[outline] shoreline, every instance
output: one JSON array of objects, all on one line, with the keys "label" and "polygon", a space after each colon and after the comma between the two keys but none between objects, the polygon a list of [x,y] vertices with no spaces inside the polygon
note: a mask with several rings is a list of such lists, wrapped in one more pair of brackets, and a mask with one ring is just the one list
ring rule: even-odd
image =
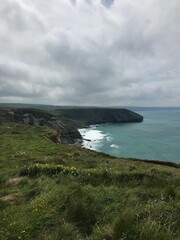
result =
[{"label": "shoreline", "polygon": [[[87,149],[94,151],[99,152],[105,155],[109,155],[110,157],[120,159],[131,160],[137,162],[139,161],[140,162],[150,163],[160,165],[172,167],[176,168],[180,168],[180,163],[173,162],[161,160],[149,159],[142,158],[126,157],[112,155],[98,150],[98,146],[97,145],[105,138],[109,138],[111,137],[107,135],[109,134],[103,134],[102,131],[95,129],[100,125],[108,125],[106,124],[95,124],[97,125],[92,125],[82,128],[78,129],[82,137],[82,140],[81,147]],[[114,146],[115,148],[117,147],[115,146]],[[113,143],[112,145],[114,145]]]},{"label": "shoreline", "polygon": [[98,145],[100,144],[101,140],[103,140],[107,135],[108,134],[103,134],[102,131],[98,130],[96,130],[97,125],[90,125],[89,127],[83,128],[78,129],[78,130],[80,133],[82,137],[82,141],[83,139],[81,146],[87,149],[89,149],[93,150],[98,151]]}]

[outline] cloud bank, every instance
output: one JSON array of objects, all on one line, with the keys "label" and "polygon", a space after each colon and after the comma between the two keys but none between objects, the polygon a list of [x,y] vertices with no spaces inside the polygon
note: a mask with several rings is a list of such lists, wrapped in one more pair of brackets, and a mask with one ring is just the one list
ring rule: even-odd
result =
[{"label": "cloud bank", "polygon": [[47,104],[70,105],[100,105],[104,106],[119,105],[162,106],[180,106],[180,100],[180,10],[180,0],[166,0],[56,0],[47,1],[39,0],[7,0],[1,2],[0,16],[0,102],[42,103]]}]

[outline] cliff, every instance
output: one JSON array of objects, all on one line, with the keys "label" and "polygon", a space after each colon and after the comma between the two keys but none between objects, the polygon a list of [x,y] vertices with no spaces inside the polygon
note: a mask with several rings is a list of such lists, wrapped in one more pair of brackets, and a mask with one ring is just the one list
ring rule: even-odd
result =
[{"label": "cliff", "polygon": [[46,110],[31,108],[0,108],[0,122],[11,122],[22,123],[27,125],[36,126],[45,126],[53,128],[57,130],[56,136],[52,137],[53,141],[57,142],[74,144],[75,143],[81,143],[82,137],[77,129],[78,128],[87,126],[95,124],[114,123],[118,123],[139,122],[143,121],[143,117],[137,113],[124,109],[100,108],[69,108],[53,109],[45,111]]},{"label": "cliff", "polygon": [[67,123],[62,121],[53,114],[39,109],[23,108],[19,108],[15,109],[11,108],[5,109],[1,108],[0,111],[0,122],[13,122],[20,123],[33,126],[45,126],[53,128],[57,130],[57,134],[51,138],[54,142],[68,143],[73,144],[79,142],[81,142],[82,138],[80,134],[76,128],[70,123]]},{"label": "cliff", "polygon": [[57,115],[60,116],[68,121],[74,122],[72,123],[78,127],[80,127],[87,126],[95,124],[116,123],[121,123],[138,122],[142,122],[144,117],[136,113],[126,109],[103,108],[85,108],[81,107],[83,108],[76,108],[58,109],[55,111],[59,114]]}]

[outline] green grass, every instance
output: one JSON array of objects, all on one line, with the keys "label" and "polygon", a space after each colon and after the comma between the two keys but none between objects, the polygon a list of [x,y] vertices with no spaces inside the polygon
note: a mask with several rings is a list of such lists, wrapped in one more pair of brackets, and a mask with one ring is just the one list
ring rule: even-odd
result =
[{"label": "green grass", "polygon": [[[0,125],[0,227],[0,239],[5,240],[17,239],[38,240],[123,240],[180,240],[180,173],[179,168],[138,161],[117,158],[81,148],[76,146],[56,144],[49,139],[57,132],[47,127],[39,127],[5,123]],[[18,178],[19,182],[12,183],[9,179]],[[11,202],[7,196],[15,197]]]}]

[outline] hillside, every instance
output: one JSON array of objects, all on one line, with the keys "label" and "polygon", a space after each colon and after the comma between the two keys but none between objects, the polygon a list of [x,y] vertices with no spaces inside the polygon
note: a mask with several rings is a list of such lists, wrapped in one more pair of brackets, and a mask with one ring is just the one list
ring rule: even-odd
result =
[{"label": "hillside", "polygon": [[80,107],[82,108],[72,108],[56,109],[56,112],[57,116],[60,116],[67,120],[73,121],[73,123],[79,127],[87,126],[96,124],[115,123],[142,122],[144,118],[140,115],[136,113],[126,109],[122,109],[104,108],[86,108]]},{"label": "hillside", "polygon": [[105,154],[80,148],[74,145],[54,143],[51,139],[56,133],[55,129],[45,126],[34,126],[14,122],[0,124],[0,207],[1,214],[0,223],[0,239],[51,240],[121,240],[180,240],[180,191],[179,187],[180,181],[179,165],[175,164],[171,166],[162,165],[130,159],[115,158]]},{"label": "hillside", "polygon": [[12,122],[24,124],[34,126],[45,126],[50,127],[54,129],[56,129],[56,134],[53,135],[54,141],[64,143],[69,143],[73,144],[81,141],[82,138],[76,127],[71,123],[69,121],[68,123],[61,118],[56,117],[52,111],[46,111],[41,109],[29,108],[0,108],[0,121],[1,123],[8,122]]},{"label": "hillside", "polygon": [[143,121],[143,117],[140,115],[131,111],[125,109],[121,109],[91,108],[56,108],[56,107],[49,109],[49,107],[41,109],[33,108],[24,108],[26,107],[21,108],[7,107],[6,108],[0,107],[0,122],[11,122],[22,123],[34,126],[46,126],[51,127],[57,130],[56,137],[55,141],[58,141],[64,143],[70,143],[72,144],[77,143],[81,143],[82,137],[78,131],[77,128],[88,126],[92,124],[110,123],[133,122],[139,122]]}]

